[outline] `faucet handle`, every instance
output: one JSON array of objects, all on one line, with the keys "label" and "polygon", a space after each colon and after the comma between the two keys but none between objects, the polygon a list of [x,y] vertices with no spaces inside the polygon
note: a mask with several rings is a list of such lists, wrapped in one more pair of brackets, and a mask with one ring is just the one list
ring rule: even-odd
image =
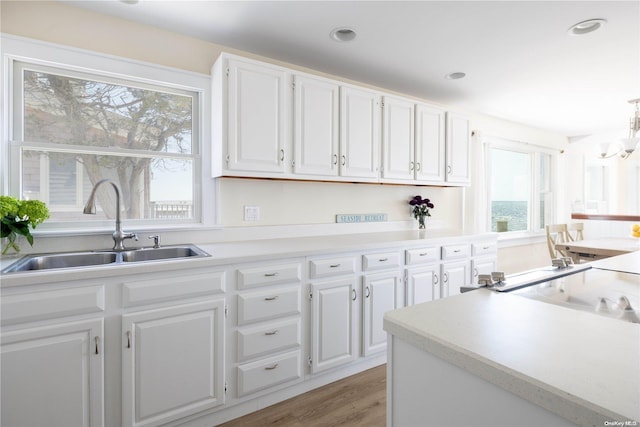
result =
[{"label": "faucet handle", "polygon": [[153,239],[154,243],[153,248],[156,249],[160,248],[160,236],[158,235],[151,235],[153,236],[149,236],[148,239]]}]

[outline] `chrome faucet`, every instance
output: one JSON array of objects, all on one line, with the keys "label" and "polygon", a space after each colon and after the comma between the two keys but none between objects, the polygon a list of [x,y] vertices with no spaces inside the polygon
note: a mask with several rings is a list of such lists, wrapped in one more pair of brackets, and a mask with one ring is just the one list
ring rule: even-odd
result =
[{"label": "chrome faucet", "polygon": [[136,233],[124,233],[121,227],[120,210],[120,189],[115,182],[109,179],[102,179],[95,184],[87,202],[83,210],[83,214],[95,214],[96,210],[95,197],[97,189],[100,185],[106,182],[110,183],[114,189],[116,194],[116,228],[112,235],[114,242],[113,250],[125,250],[124,241],[126,239],[132,238],[136,241],[138,241],[138,237]]}]

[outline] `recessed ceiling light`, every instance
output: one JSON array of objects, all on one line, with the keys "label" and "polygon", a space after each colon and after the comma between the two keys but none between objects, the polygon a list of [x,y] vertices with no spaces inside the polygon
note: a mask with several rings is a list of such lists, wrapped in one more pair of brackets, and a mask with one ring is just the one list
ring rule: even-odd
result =
[{"label": "recessed ceiling light", "polygon": [[597,30],[608,22],[604,19],[590,19],[578,23],[569,28],[568,33],[571,35],[583,35]]},{"label": "recessed ceiling light", "polygon": [[340,27],[331,31],[330,36],[333,40],[340,42],[346,42],[351,41],[356,38],[356,33],[353,29],[346,27]]},{"label": "recessed ceiling light", "polygon": [[447,79],[453,80],[460,79],[464,78],[466,75],[466,73],[462,72],[455,72],[448,74],[444,77]]}]

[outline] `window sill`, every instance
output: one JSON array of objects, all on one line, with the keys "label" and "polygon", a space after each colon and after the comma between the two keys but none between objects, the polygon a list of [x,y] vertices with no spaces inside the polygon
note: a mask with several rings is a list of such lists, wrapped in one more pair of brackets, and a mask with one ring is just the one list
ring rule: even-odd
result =
[{"label": "window sill", "polygon": [[498,248],[502,248],[535,244],[546,243],[546,235],[543,233],[517,232],[507,232],[505,233],[498,233]]}]

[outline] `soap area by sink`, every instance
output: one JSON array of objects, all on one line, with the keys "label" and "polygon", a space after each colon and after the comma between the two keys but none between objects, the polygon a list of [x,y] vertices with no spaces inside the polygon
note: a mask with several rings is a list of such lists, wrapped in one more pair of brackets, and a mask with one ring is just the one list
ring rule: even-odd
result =
[{"label": "soap area by sink", "polygon": [[640,323],[640,275],[631,273],[590,268],[584,271],[569,275],[514,291],[512,294],[577,310],[584,311],[611,318],[634,323]]}]

